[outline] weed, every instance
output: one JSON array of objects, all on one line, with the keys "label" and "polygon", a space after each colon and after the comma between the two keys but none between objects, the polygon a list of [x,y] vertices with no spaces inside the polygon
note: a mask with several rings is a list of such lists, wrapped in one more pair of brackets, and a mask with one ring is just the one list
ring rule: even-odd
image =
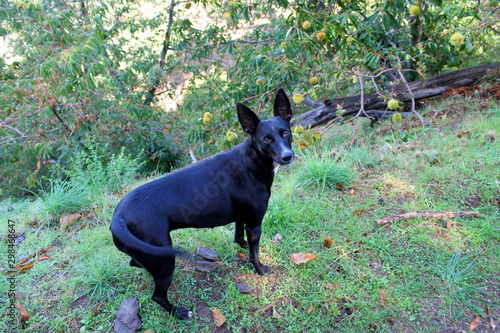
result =
[{"label": "weed", "polygon": [[476,259],[470,260],[470,258],[464,257],[459,253],[455,251],[451,256],[444,264],[440,260],[436,260],[435,267],[435,272],[442,283],[438,288],[442,290],[451,298],[457,302],[470,306],[472,305],[471,301],[475,299],[475,294],[482,292],[483,283],[472,282],[477,279],[475,271]]},{"label": "weed", "polygon": [[74,211],[86,206],[89,202],[85,188],[85,187],[63,181],[50,181],[50,188],[48,192],[42,189],[35,195],[37,196],[43,211],[50,216],[55,216],[67,211]]},{"label": "weed", "polygon": [[140,168],[140,164],[137,159],[134,159],[130,156],[125,155],[123,148],[118,155],[113,154],[109,157],[108,152],[108,144],[103,145],[96,142],[92,137],[88,137],[88,141],[84,144],[86,149],[78,152],[72,162],[71,168],[63,171],[69,178],[70,182],[76,185],[94,189],[92,190],[114,192]]},{"label": "weed", "polygon": [[310,150],[309,151],[305,151],[303,155],[304,161],[297,173],[297,183],[299,187],[303,187],[311,189],[316,189],[322,192],[328,189],[333,189],[337,187],[345,187],[350,185],[353,181],[355,175],[351,167],[340,161],[338,157],[329,157],[328,154],[318,154]]}]

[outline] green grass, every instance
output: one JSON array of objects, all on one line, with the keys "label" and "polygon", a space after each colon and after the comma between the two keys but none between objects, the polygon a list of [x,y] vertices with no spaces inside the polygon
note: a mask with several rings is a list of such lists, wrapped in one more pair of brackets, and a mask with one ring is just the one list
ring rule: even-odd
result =
[{"label": "green grass", "polygon": [[[209,247],[221,254],[222,267],[211,273],[195,271],[192,261],[178,259],[174,280],[169,295],[173,303],[193,309],[195,317],[185,322],[168,317],[151,299],[153,281],[145,271],[128,266],[128,257],[114,248],[108,228],[114,207],[123,194],[139,184],[124,188],[117,193],[88,190],[84,199],[56,189],[34,200],[5,199],[0,205],[0,219],[15,221],[16,233],[25,232],[25,239],[16,248],[16,259],[49,246],[54,248],[47,253],[51,259],[37,262],[31,269],[15,275],[19,300],[31,316],[25,332],[111,332],[116,311],[123,298],[137,297],[140,303],[143,329],[157,332],[211,332],[216,330],[211,312],[216,306],[226,317],[225,330],[233,332],[411,332],[466,331],[477,314],[483,317],[477,332],[488,332],[485,307],[499,319],[500,224],[500,108],[491,100],[485,109],[483,101],[463,98],[431,106],[448,114],[444,120],[429,110],[423,117],[434,125],[424,128],[386,122],[373,129],[363,124],[354,130],[347,126],[330,131],[319,146],[307,152],[296,151],[298,157],[293,165],[279,170],[264,223],[260,259],[274,270],[267,276],[256,276],[251,266],[237,261],[237,254],[246,252],[233,243],[234,229],[232,225],[211,229],[175,231],[172,236],[174,244],[194,254],[198,245]],[[451,228],[441,219],[412,219],[378,226],[375,220],[397,214],[423,210],[480,211],[482,218],[454,218]],[[63,232],[52,219],[76,211],[85,216]],[[313,253],[317,258],[301,265],[293,264],[287,255],[301,252]],[[1,274],[0,311],[5,312],[8,301],[7,275]],[[1,224],[2,258],[7,256],[6,223]],[[238,293],[236,283],[244,283],[254,289],[249,295]],[[273,310],[251,313],[277,301]],[[70,209],[65,199],[85,204]],[[340,182],[334,177],[348,177],[341,188],[335,185]],[[323,244],[326,237],[333,241],[328,249]],[[279,244],[272,241],[278,233],[283,238]],[[2,271],[7,269],[6,261],[1,261]]]}]

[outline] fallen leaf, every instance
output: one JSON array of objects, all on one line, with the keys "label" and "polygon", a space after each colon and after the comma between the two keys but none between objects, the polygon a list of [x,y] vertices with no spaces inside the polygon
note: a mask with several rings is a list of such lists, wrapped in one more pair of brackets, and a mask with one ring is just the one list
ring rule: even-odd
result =
[{"label": "fallen leaf", "polygon": [[355,196],[355,190],[353,189],[350,190],[350,195],[353,196]]},{"label": "fallen leaf", "polygon": [[481,317],[478,314],[475,319],[470,323],[470,327],[469,328],[470,330],[474,330],[476,327],[477,329],[477,327],[480,322]]},{"label": "fallen leaf", "polygon": [[273,306],[277,304],[278,301],[275,301],[267,305],[262,308],[252,312],[249,313],[252,314],[266,311],[273,307]]},{"label": "fallen leaf", "polygon": [[328,283],[326,284],[325,284],[324,288],[330,290],[340,289],[341,285],[339,284]]},{"label": "fallen leaf", "polygon": [[380,294],[379,295],[379,299],[384,307],[386,304],[386,294],[385,290],[381,287],[379,287]]},{"label": "fallen leaf", "polygon": [[323,243],[326,248],[330,248],[333,242],[331,238],[327,237],[323,239],[325,240],[324,241]]},{"label": "fallen leaf", "polygon": [[360,210],[354,210],[355,215],[360,216],[362,216],[365,211],[366,210],[362,209]]},{"label": "fallen leaf", "polygon": [[52,246],[49,247],[40,249],[39,251],[35,252],[32,253],[24,257],[21,257],[18,262],[18,265],[22,265],[33,257],[37,255],[41,255],[47,252],[53,248]]},{"label": "fallen leaf", "polygon": [[282,244],[282,240],[283,238],[281,234],[279,233],[278,233],[273,237],[272,242],[278,245]]},{"label": "fallen leaf", "polygon": [[310,260],[315,259],[318,257],[310,253],[308,253],[302,252],[304,253],[300,253],[290,254],[289,257],[294,263],[298,265],[302,263],[308,262]]},{"label": "fallen leaf", "polygon": [[242,262],[246,262],[247,260],[247,258],[245,254],[243,253],[238,253],[237,256],[238,256],[238,260],[240,260]]},{"label": "fallen leaf", "polygon": [[314,305],[310,304],[307,310],[307,313],[310,314],[313,310],[313,306]]},{"label": "fallen leaf", "polygon": [[30,316],[23,305],[17,300],[16,299],[16,304],[21,314],[19,319],[23,324],[28,320],[30,319]]},{"label": "fallen leaf", "polygon": [[29,262],[31,263],[28,263],[14,267],[14,270],[19,271],[24,271],[29,269],[33,267],[34,266],[34,262]]},{"label": "fallen leaf", "polygon": [[45,254],[44,255],[37,257],[29,259],[31,260],[26,261],[24,257],[11,271],[7,271],[8,274],[11,274],[15,272],[24,271],[29,269],[33,267],[35,262],[38,261],[44,260],[51,259],[51,257]]},{"label": "fallen leaf", "polygon": [[218,327],[220,327],[225,323],[226,319],[225,317],[219,309],[215,307],[212,311],[212,314],[215,320],[215,325]]},{"label": "fallen leaf", "polygon": [[486,313],[488,317],[489,324],[492,330],[495,330],[496,329],[496,325],[490,312],[489,307],[486,307]]},{"label": "fallen leaf", "polygon": [[275,307],[272,307],[273,317],[274,318],[279,319],[283,317],[277,312],[277,311]]},{"label": "fallen leaf", "polygon": [[81,213],[76,213],[71,215],[61,217],[60,220],[60,229],[64,230],[66,229],[83,216],[82,215]]},{"label": "fallen leaf", "polygon": [[464,130],[466,131],[460,131],[457,135],[458,138],[460,138],[465,135],[469,135],[471,132],[468,130]]},{"label": "fallen leaf", "polygon": [[25,232],[23,232],[19,234],[14,238],[12,243],[10,243],[14,246],[16,246],[23,242],[25,239]]}]

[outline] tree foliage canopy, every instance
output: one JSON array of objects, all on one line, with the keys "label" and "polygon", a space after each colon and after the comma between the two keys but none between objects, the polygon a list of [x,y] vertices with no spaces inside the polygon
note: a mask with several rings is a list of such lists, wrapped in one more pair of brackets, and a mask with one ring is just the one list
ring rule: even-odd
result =
[{"label": "tree foliage canopy", "polygon": [[[452,69],[489,62],[499,54],[498,1],[428,0],[402,0],[382,1],[360,0],[310,1],[279,0],[259,2],[234,0],[174,1],[145,0],[139,1],[70,1],[0,0],[0,34],[5,41],[0,58],[0,158],[2,191],[12,193],[13,189],[39,186],[44,177],[62,177],[61,170],[77,152],[85,148],[88,141],[109,144],[110,155],[124,146],[131,155],[140,157],[146,171],[158,169],[164,172],[175,166],[179,157],[177,151],[188,147],[188,139],[197,144],[199,153],[233,144],[225,134],[227,130],[238,133],[234,113],[234,102],[243,100],[259,111],[277,87],[315,99],[359,92],[360,86],[352,74],[378,76],[362,88],[376,88],[390,95],[390,87],[397,78],[388,68],[400,68],[409,81]],[[179,112],[165,112],[167,100],[176,100],[181,93],[185,99],[172,109]],[[212,121],[204,123],[201,118],[204,112],[210,112]],[[449,39],[456,33],[459,38],[452,43]]]}]

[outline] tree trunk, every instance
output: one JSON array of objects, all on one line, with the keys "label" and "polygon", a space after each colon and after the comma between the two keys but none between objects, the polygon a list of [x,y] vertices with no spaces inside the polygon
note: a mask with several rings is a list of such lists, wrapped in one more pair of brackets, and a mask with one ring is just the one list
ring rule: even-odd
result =
[{"label": "tree trunk", "polygon": [[173,21],[174,11],[174,7],[177,3],[173,0],[171,2],[169,12],[169,19],[167,29],[163,43],[163,47],[161,52],[160,59],[158,67],[159,68],[159,72],[155,78],[153,83],[151,87],[148,91],[143,105],[150,105],[154,99],[155,95],[157,89],[160,84],[160,73],[162,73],[164,69],[167,52],[170,46],[170,42],[171,32]]},{"label": "tree trunk", "polygon": [[[480,82],[483,77],[488,74],[496,77],[500,77],[500,62],[488,64],[456,70],[435,75],[423,80],[408,83],[411,93],[408,90],[406,84],[399,84],[394,86],[392,93],[395,94],[395,98],[403,102],[410,102],[412,98],[412,93],[415,100],[424,99],[439,95],[448,90],[460,87],[471,86]],[[360,111],[361,95],[342,97],[325,100],[323,104],[309,100],[303,100],[308,104],[316,108],[295,117],[293,125],[301,125],[305,127],[314,127],[325,123],[337,117],[338,105],[344,110],[340,117],[351,117],[357,115]],[[395,112],[387,111],[387,103],[382,96],[377,93],[364,94],[364,112],[360,112],[360,116],[378,119],[392,115]]]}]

